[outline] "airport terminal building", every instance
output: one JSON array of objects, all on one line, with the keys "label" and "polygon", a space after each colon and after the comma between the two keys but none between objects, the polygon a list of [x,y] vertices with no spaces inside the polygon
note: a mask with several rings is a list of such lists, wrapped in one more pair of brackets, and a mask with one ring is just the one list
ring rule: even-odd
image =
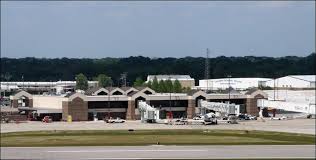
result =
[{"label": "airport terminal building", "polygon": [[170,111],[172,112],[174,118],[179,118],[183,117],[192,118],[199,113],[198,102],[201,99],[214,102],[225,102],[229,101],[240,105],[240,112],[254,115],[258,115],[259,110],[257,106],[257,99],[267,98],[267,94],[260,90],[252,89],[244,93],[236,92],[228,94],[218,93],[212,93],[208,94],[200,90],[193,90],[188,93],[157,93],[149,87],[141,87],[137,88],[131,87],[108,87],[104,88],[96,87],[87,90],[83,93],[75,92],[65,95],[34,95],[22,90],[10,96],[11,103],[11,107],[16,108],[27,113],[36,113],[40,117],[47,115],[52,116],[54,120],[67,120],[68,115],[71,115],[73,121],[84,121],[91,120],[95,117],[102,119],[105,117],[118,117],[129,120],[136,120],[140,119],[140,113],[138,110],[138,101],[146,101],[146,103],[160,110],[160,118],[166,118],[166,113]]}]

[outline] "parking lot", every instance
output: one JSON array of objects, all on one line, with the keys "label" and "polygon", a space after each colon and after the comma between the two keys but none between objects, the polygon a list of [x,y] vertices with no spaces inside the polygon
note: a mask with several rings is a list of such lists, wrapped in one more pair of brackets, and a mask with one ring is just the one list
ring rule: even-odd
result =
[{"label": "parking lot", "polygon": [[19,123],[9,123],[1,124],[1,133],[10,132],[28,131],[49,130],[123,130],[132,129],[136,130],[151,129],[221,129],[244,130],[257,130],[272,131],[287,132],[298,133],[315,134],[315,119],[303,119],[281,120],[275,120],[265,119],[265,123],[259,120],[241,121],[237,124],[220,123],[217,125],[176,125],[156,124],[152,124],[142,123],[139,121],[128,121],[124,123],[110,124],[103,121],[99,121],[77,122],[60,122],[44,123],[36,121],[31,121]]}]

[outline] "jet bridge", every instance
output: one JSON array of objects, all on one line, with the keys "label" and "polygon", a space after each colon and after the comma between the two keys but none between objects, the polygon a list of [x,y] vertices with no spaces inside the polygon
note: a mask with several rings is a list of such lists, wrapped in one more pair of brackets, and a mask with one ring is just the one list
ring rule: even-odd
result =
[{"label": "jet bridge", "polygon": [[269,107],[270,108],[279,109],[287,111],[298,112],[307,114],[311,115],[315,115],[315,103],[304,103],[292,102],[282,101],[278,101],[263,99],[258,99],[257,102],[257,106],[261,108],[260,112],[259,114],[261,118],[262,116],[262,109]]},{"label": "jet bridge", "polygon": [[205,111],[206,113],[205,109],[212,110],[216,112],[218,112],[222,115],[227,115],[232,114],[239,115],[240,110],[240,106],[235,104],[224,103],[214,102],[209,102],[205,100],[200,100],[199,102],[199,106],[201,110],[200,112],[202,115],[206,114]]},{"label": "jet bridge", "polygon": [[158,119],[159,121],[159,110],[147,104],[147,103],[143,101],[139,101],[139,103],[138,108],[141,115],[141,121],[144,122],[153,123],[157,122]]}]

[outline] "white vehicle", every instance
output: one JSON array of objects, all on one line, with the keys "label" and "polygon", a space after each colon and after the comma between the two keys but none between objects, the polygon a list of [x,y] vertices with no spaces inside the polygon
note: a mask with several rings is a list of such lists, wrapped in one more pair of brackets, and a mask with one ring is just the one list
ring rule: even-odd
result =
[{"label": "white vehicle", "polygon": [[192,119],[194,120],[203,120],[202,116],[197,116]]},{"label": "white vehicle", "polygon": [[204,125],[213,124],[217,124],[217,119],[215,114],[213,113],[207,113],[209,114],[201,115],[194,117],[192,121],[191,122],[196,124],[197,123],[206,124]]},{"label": "white vehicle", "polygon": [[281,116],[283,117],[272,117],[269,119],[274,120],[286,120],[288,118],[285,116]]},{"label": "white vehicle", "polygon": [[257,117],[255,116],[248,115],[249,120],[257,120]]},{"label": "white vehicle", "polygon": [[187,125],[188,124],[188,120],[183,118],[179,119],[174,120],[173,124],[178,125]]},{"label": "white vehicle", "polygon": [[205,115],[204,116],[204,120],[203,124],[207,125],[210,124],[218,124],[217,119],[214,113],[209,113]]},{"label": "white vehicle", "polygon": [[105,123],[123,123],[126,121],[123,119],[119,118],[113,119],[112,118],[104,120],[107,122]]}]

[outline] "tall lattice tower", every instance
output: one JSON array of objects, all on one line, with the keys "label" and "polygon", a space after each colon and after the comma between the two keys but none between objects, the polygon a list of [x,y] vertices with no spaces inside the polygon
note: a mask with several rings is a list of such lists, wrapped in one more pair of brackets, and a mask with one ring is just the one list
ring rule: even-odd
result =
[{"label": "tall lattice tower", "polygon": [[209,89],[209,85],[208,81],[209,77],[209,50],[207,47],[206,51],[205,66],[205,72],[206,86],[206,91],[210,90]]}]

